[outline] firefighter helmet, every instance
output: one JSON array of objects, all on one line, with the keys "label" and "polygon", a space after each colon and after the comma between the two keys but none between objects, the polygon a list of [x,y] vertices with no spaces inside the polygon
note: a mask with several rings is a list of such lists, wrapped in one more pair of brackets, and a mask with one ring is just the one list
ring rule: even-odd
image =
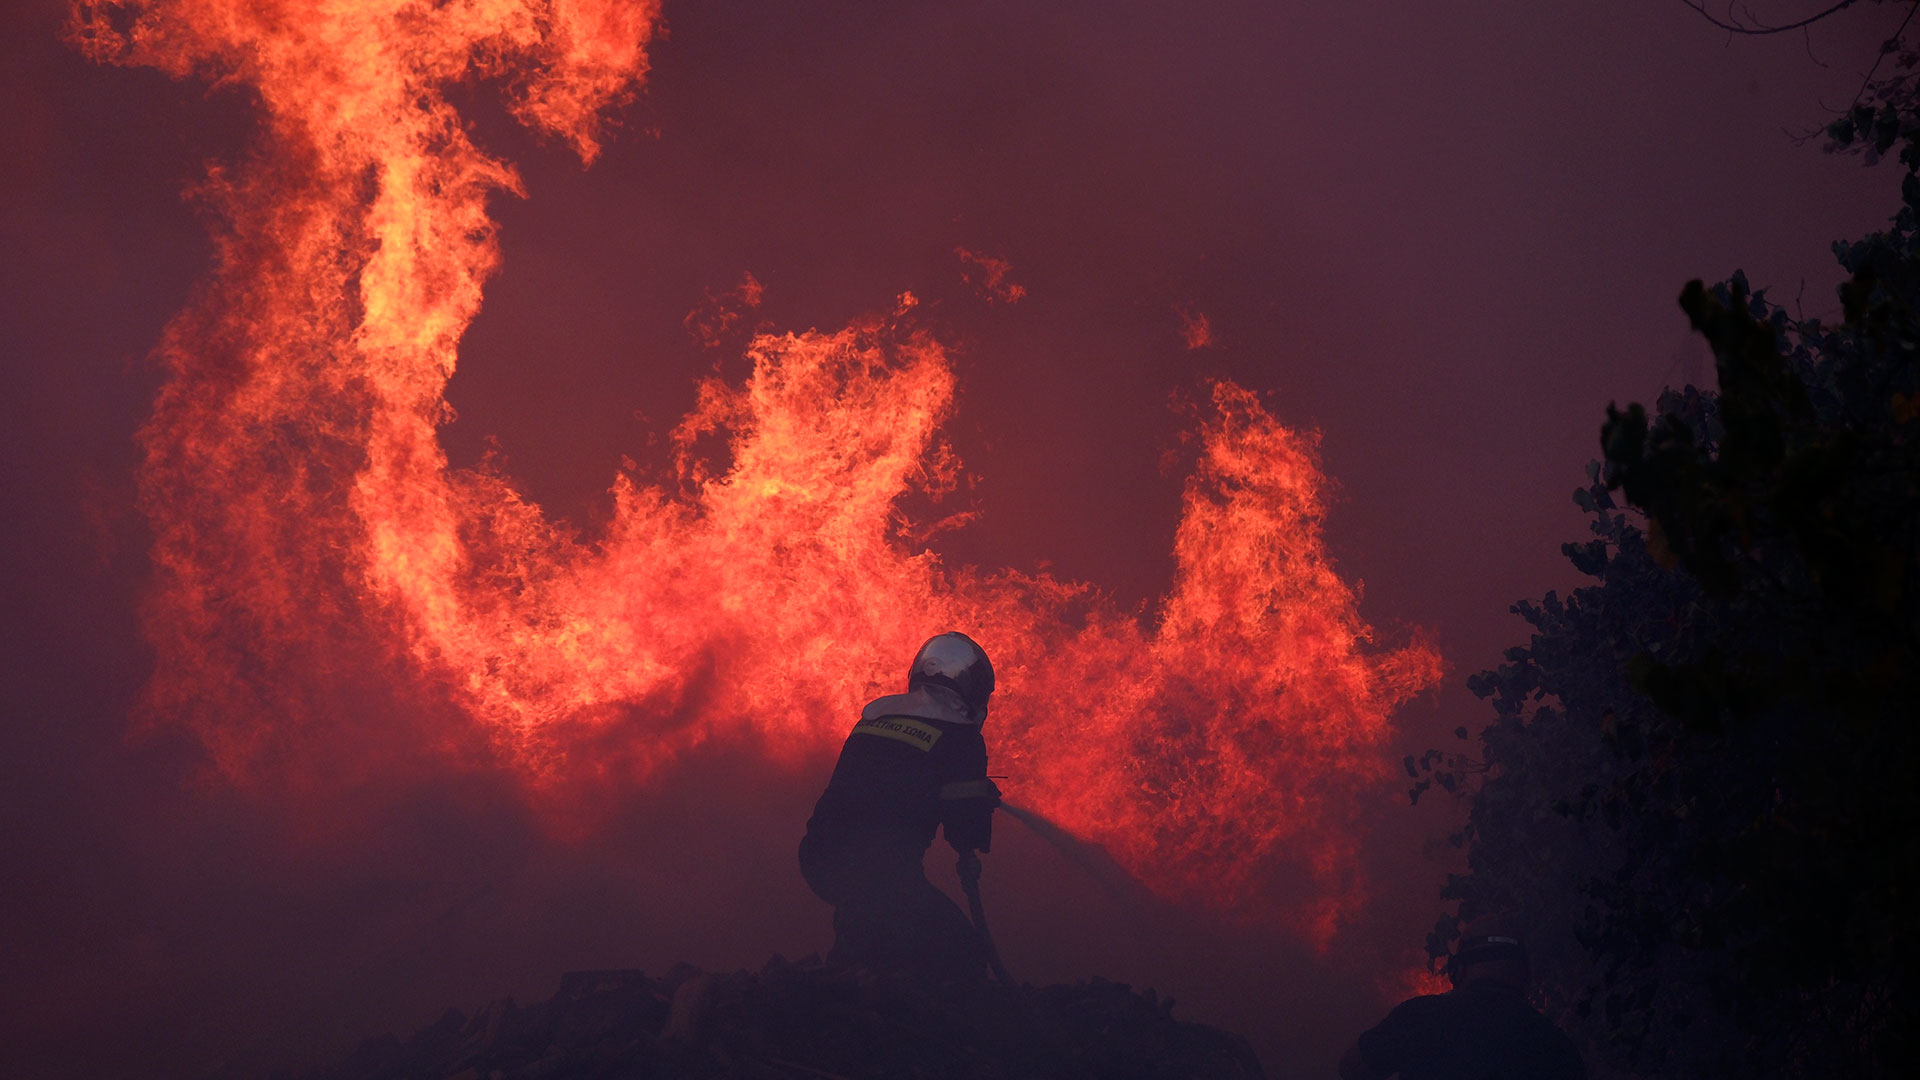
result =
[{"label": "firefighter helmet", "polygon": [[920,648],[910,667],[908,683],[909,690],[928,684],[944,685],[958,693],[971,713],[976,724],[985,718],[988,700],[994,689],[994,676],[991,664],[983,649],[967,635],[957,632],[947,632],[932,637]]},{"label": "firefighter helmet", "polygon": [[1503,981],[1521,983],[1529,981],[1530,962],[1524,940],[1507,919],[1497,916],[1477,918],[1464,928],[1458,947],[1450,960],[1448,969],[1457,982],[1469,967],[1483,970],[1494,969],[1501,973]]}]

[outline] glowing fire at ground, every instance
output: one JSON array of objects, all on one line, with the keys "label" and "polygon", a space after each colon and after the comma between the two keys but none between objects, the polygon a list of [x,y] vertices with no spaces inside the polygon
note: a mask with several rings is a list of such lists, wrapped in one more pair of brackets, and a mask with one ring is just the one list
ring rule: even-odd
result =
[{"label": "glowing fire at ground", "polygon": [[[1177,577],[1156,626],[1114,609],[1088,588],[1043,577],[953,570],[903,536],[900,497],[952,484],[958,464],[938,437],[955,389],[944,351],[899,311],[836,332],[758,337],[744,384],[709,380],[674,436],[683,483],[672,491],[619,476],[604,536],[583,544],[489,470],[451,470],[437,440],[457,349],[499,256],[485,199],[519,187],[514,169],[476,149],[443,90],[479,78],[508,85],[514,115],[594,158],[603,114],[639,85],[658,11],[652,0],[133,0],[76,7],[74,38],[92,58],[241,85],[256,95],[263,130],[255,157],[209,177],[208,194],[225,219],[213,275],[160,349],[172,375],[142,436],[157,580],[145,618],[157,654],[152,713],[190,726],[231,777],[269,768],[303,718],[273,689],[317,638],[384,641],[401,669],[452,694],[499,754],[551,799],[590,774],[636,782],[706,740],[749,736],[778,761],[813,761],[837,744],[862,700],[899,682],[901,663],[930,631],[961,628],[983,641],[1001,665],[992,743],[1011,795],[1109,850],[1167,894],[1242,908],[1278,873],[1306,877],[1318,901],[1282,914],[1322,941],[1356,892],[1350,803],[1377,779],[1390,710],[1438,677],[1440,658],[1425,644],[1379,649],[1321,545],[1322,483],[1311,438],[1282,428],[1245,389],[1215,386],[1175,543]],[[716,434],[727,446],[722,462],[697,453]]]}]

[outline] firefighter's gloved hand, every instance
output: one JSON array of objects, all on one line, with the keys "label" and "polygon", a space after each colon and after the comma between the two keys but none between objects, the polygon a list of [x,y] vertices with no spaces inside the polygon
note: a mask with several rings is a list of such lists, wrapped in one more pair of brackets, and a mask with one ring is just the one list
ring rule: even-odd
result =
[{"label": "firefighter's gloved hand", "polygon": [[947,841],[957,852],[990,851],[992,819],[993,810],[1000,804],[1000,791],[992,781],[983,779],[944,784],[940,790],[943,828]]}]

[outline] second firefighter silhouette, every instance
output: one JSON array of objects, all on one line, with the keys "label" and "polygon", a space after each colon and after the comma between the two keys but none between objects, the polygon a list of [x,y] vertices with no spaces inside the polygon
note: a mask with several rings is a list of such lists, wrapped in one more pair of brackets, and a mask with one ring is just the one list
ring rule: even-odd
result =
[{"label": "second firefighter silhouette", "polygon": [[987,752],[981,729],[995,681],[986,653],[967,635],[950,631],[928,639],[911,662],[907,693],[882,697],[867,705],[847,738],[829,784],[818,801],[798,853],[803,876],[816,894],[834,906],[835,943],[829,958],[936,982],[983,982],[988,963],[985,945],[965,914],[926,877],[921,863],[939,828],[961,856],[990,849],[992,816],[1000,791],[987,777]]}]

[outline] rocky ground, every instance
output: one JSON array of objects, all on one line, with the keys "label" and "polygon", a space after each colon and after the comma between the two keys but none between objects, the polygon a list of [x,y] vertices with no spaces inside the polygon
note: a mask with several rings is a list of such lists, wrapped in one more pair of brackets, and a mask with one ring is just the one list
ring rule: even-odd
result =
[{"label": "rocky ground", "polygon": [[1069,985],[936,993],[869,972],[807,960],[789,963],[777,957],[758,973],[711,974],[683,965],[657,979],[636,971],[570,972],[553,998],[526,1006],[496,1000],[469,1017],[455,1009],[404,1041],[389,1035],[365,1041],[347,1061],[303,1080],[550,1080],[742,1078],[748,1080],[907,1078],[1115,1080],[1259,1080],[1261,1067],[1243,1038],[1205,1025],[1173,1019],[1173,1000],[1100,979]]}]

